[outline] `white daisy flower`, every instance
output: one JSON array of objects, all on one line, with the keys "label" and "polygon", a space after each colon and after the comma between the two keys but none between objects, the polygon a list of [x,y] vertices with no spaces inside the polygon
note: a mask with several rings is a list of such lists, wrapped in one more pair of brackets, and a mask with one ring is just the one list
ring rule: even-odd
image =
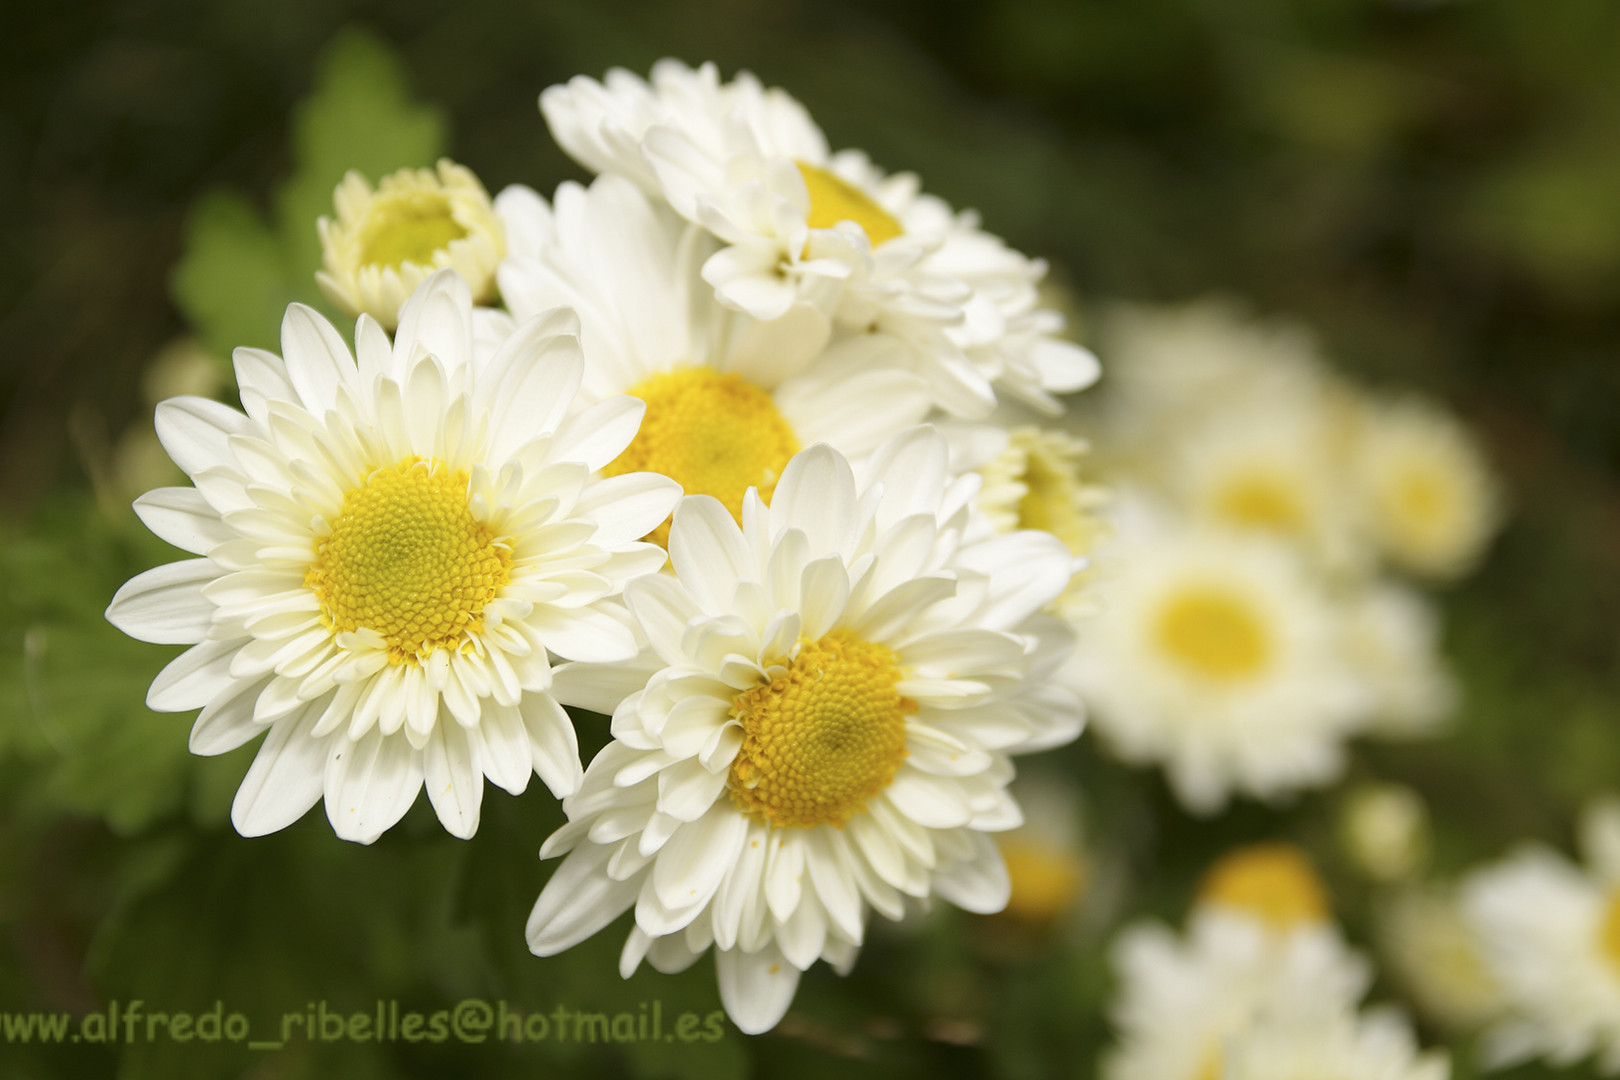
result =
[{"label": "white daisy flower", "polygon": [[[854,461],[871,453],[884,438],[921,420],[931,405],[926,385],[912,373],[873,363],[872,342],[857,339],[827,348],[831,329],[824,315],[802,303],[766,324],[718,305],[698,272],[714,242],[617,175],[604,175],[586,189],[570,183],[559,187],[554,207],[526,187],[509,188],[496,199],[513,247],[499,274],[503,298],[518,319],[561,305],[578,311],[587,363],[582,392],[588,401],[627,393],[648,406],[639,434],[608,472],[648,470],[671,476],[687,493],[712,495],[740,518],[745,491],[756,487],[767,501],[788,459],[802,447],[824,441]],[[660,543],[667,537],[667,524],[656,533]]]},{"label": "white daisy flower", "polygon": [[674,575],[643,579],[625,597],[651,648],[641,672],[574,664],[557,673],[562,700],[613,713],[613,742],[590,764],[580,791],[563,802],[570,821],[542,847],[543,857],[569,853],[538,898],[527,928],[532,951],[548,956],[578,943],[633,906],[636,917],[620,962],[627,978],[644,958],[664,972],[684,968],[713,945],[722,1001],[735,1024],[751,1034],[773,1028],[791,1003],[800,973],[820,958],[847,972],[863,939],[868,909],[898,920],[909,904],[936,895],[974,912],[997,912],[1008,900],[1008,878],[990,833],[1015,828],[1023,818],[1006,788],[1014,772],[1008,755],[1073,739],[1082,723],[1078,702],[1048,681],[1069,647],[1063,623],[1037,614],[1067,583],[1072,561],[1056,538],[1033,531],[962,543],[976,477],[950,478],[943,439],[929,429],[915,429],[884,444],[858,474],[830,447],[811,447],[788,463],[769,508],[752,493],[744,502],[741,528],[716,501],[686,497],[675,514],[669,545]]},{"label": "white daisy flower", "polygon": [[1353,485],[1367,530],[1389,558],[1403,569],[1430,578],[1455,578],[1475,566],[1501,518],[1500,498],[1488,467],[1477,445],[1459,421],[1433,406],[1407,400],[1368,409],[1357,440]]},{"label": "white daisy flower", "polygon": [[1171,486],[1177,501],[1194,518],[1225,527],[1268,535],[1292,546],[1325,571],[1344,572],[1364,568],[1372,555],[1357,529],[1353,500],[1344,495],[1349,480],[1330,414],[1324,403],[1291,402],[1284,410],[1262,399],[1219,407],[1167,446]]},{"label": "white daisy flower", "polygon": [[1377,932],[1384,964],[1422,1015],[1452,1031],[1471,1032],[1499,1017],[1504,1003],[1502,988],[1488,967],[1477,937],[1465,920],[1454,891],[1436,887],[1411,887],[1397,892],[1377,909]]},{"label": "white daisy flower", "polygon": [[1063,329],[1060,315],[1038,307],[1036,286],[1046,269],[980,229],[975,215],[954,213],[939,199],[922,194],[912,174],[886,176],[855,150],[830,154],[825,137],[800,104],[780,89],[764,88],[747,72],[722,85],[712,63],[695,70],[668,59],[655,66],[650,84],[623,70],[610,72],[604,84],[581,76],[541,94],[541,109],[559,145],[588,168],[621,174],[662,195],[679,214],[711,231],[724,245],[704,262],[703,275],[724,302],[763,320],[775,319],[803,299],[824,306],[846,330],[890,339],[897,359],[925,375],[939,405],[959,414],[983,414],[995,403],[993,383],[1050,412],[1058,409],[1050,394],[1077,391],[1095,381],[1099,368],[1089,352],[1054,336]]},{"label": "white daisy flower", "polygon": [[1163,764],[1174,792],[1189,809],[1205,815],[1219,810],[1234,791],[1269,800],[1333,780],[1343,768],[1342,741],[1365,716],[1364,696],[1339,652],[1333,612],[1289,551],[1262,538],[1189,527],[1121,544],[1123,568],[1102,590],[1103,615],[1085,624],[1070,677],[1091,709],[1097,731],[1126,761]]},{"label": "white daisy flower", "polygon": [[1488,1067],[1501,1067],[1539,1056],[1560,1067],[1595,1054],[1597,1069],[1605,1075],[1620,1074],[1620,801],[1609,799],[1590,807],[1583,819],[1584,870],[1548,848],[1529,847],[1495,865],[1473,873],[1460,885],[1460,903],[1505,1000],[1504,1016],[1488,1031],[1482,1050]]},{"label": "white daisy flower", "polygon": [[1443,1051],[1421,1051],[1405,1016],[1395,1009],[1381,1008],[1359,1015],[1347,1009],[1303,1020],[1287,1014],[1264,1013],[1253,1026],[1227,1043],[1222,1054],[1218,1080],[1299,1080],[1302,1076],[1327,1080],[1448,1080],[1451,1074],[1449,1056]]},{"label": "white daisy flower", "polygon": [[1429,813],[1426,803],[1416,790],[1398,783],[1373,782],[1360,784],[1345,795],[1340,811],[1340,845],[1357,870],[1376,881],[1392,882],[1411,877],[1421,870],[1429,855]]},{"label": "white daisy flower", "polygon": [[1433,734],[1453,714],[1459,690],[1440,653],[1440,627],[1435,611],[1421,595],[1391,583],[1374,583],[1340,598],[1343,655],[1351,664],[1369,695],[1369,732],[1388,738],[1403,738]]},{"label": "white daisy flower", "polygon": [[503,230],[482,184],[468,168],[442,158],[434,169],[402,169],[383,178],[375,190],[359,172],[350,171],[334,191],[337,220],[322,216],[318,222],[324,268],[316,274],[317,283],[334,306],[351,315],[368,314],[393,331],[405,301],[436,269],[453,268],[469,283],[475,303],[487,303],[494,295],[495,271],[506,250]]},{"label": "white daisy flower", "polygon": [[1107,1080],[1207,1080],[1217,1077],[1229,1042],[1247,1032],[1263,1015],[1277,1014],[1305,1024],[1355,1006],[1371,980],[1367,963],[1347,948],[1331,924],[1311,920],[1281,931],[1268,920],[1229,906],[1207,905],[1193,912],[1185,938],[1158,924],[1138,924],[1122,932],[1111,951],[1120,982],[1111,1013],[1120,1041],[1103,1059],[1100,1074]]},{"label": "white daisy flower", "polygon": [[523,324],[495,357],[474,362],[469,287],[454,271],[430,277],[405,306],[394,342],[367,316],[358,321],[355,356],[328,322],[301,304],[289,307],[282,329],[283,356],[240,348],[234,358],[245,415],[208,399],[178,397],[159,406],[155,424],[165,447],[196,487],[155,489],[134,504],[143,521],[160,537],[201,557],[144,572],[119,590],[107,612],[115,626],[144,641],[193,644],[155,678],[147,704],[165,712],[202,708],[190,737],[193,752],[216,755],[267,734],[234,802],[233,822],[245,836],[283,829],[322,798],[337,835],[369,844],[401,817],[424,785],[444,827],[463,838],[477,829],[484,777],[517,794],[535,771],[559,797],[575,790],[581,775],[572,723],[551,695],[548,651],[575,660],[616,661],[635,655],[634,635],[613,599],[628,580],[660,569],[663,550],[636,541],[669,512],[679,488],[659,476],[591,477],[631,441],[642,404],[621,397],[582,411],[572,409],[582,367],[573,314],[562,310]]}]

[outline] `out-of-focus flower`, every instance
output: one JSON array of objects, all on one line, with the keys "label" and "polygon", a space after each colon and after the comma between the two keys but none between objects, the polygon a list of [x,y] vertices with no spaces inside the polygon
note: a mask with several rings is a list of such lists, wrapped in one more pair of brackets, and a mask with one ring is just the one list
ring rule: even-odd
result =
[{"label": "out-of-focus flower", "polygon": [[1079,803],[1074,791],[1049,779],[1038,778],[1017,780],[1012,790],[1024,811],[1025,824],[995,837],[1009,875],[1010,895],[1002,917],[1039,931],[1052,928],[1072,912],[1087,888],[1090,868],[1081,836]]},{"label": "out-of-focus flower", "polygon": [[1390,971],[1422,1015],[1456,1032],[1474,1031],[1497,1017],[1505,1003],[1500,985],[1489,969],[1476,936],[1463,917],[1453,892],[1433,887],[1413,887],[1400,890],[1377,910],[1380,950]]},{"label": "out-of-focus flower", "polygon": [[1211,1075],[1216,1080],[1299,1080],[1303,1077],[1330,1077],[1334,1080],[1447,1080],[1451,1073],[1449,1056],[1443,1051],[1421,1051],[1406,1018],[1397,1010],[1384,1008],[1359,1015],[1348,1009],[1302,1020],[1277,1012],[1264,1013],[1249,1029],[1231,1039],[1224,1048],[1219,1070]]},{"label": "out-of-focus flower", "polygon": [[644,958],[663,971],[680,970],[713,946],[722,1002],[737,1026],[750,1033],[773,1028],[791,1003],[801,972],[820,958],[847,972],[863,940],[868,909],[899,920],[910,899],[936,895],[976,913],[998,912],[1008,902],[1008,874],[990,834],[1018,827],[1023,817],[1008,790],[1012,753],[1074,739],[1082,720],[1078,701],[1049,684],[1054,667],[1041,659],[1045,635],[1069,647],[1064,623],[1037,613],[1067,585],[1070,557],[1055,537],[1031,531],[963,543],[976,477],[952,478],[942,437],[917,428],[884,444],[858,473],[828,446],[812,447],[790,460],[768,509],[755,493],[745,499],[740,523],[708,496],[688,496],[674,514],[669,546],[674,575],[644,578],[625,598],[649,645],[641,664],[560,668],[555,688],[564,701],[613,714],[613,741],[592,761],[578,794],[564,801],[570,822],[546,841],[542,854],[568,855],[541,893],[527,926],[532,951],[551,956],[592,935],[633,905],[636,917],[620,963],[627,978]]},{"label": "out-of-focus flower", "polygon": [[482,184],[468,168],[442,158],[434,169],[402,169],[383,178],[374,190],[360,173],[350,171],[333,193],[337,219],[322,217],[318,223],[324,267],[315,277],[329,300],[348,315],[369,314],[391,331],[407,298],[437,269],[452,268],[467,281],[475,304],[488,302],[495,293],[495,270],[505,253],[505,233]]},{"label": "out-of-focus flower", "polygon": [[1108,524],[1101,511],[1108,499],[1107,490],[1082,478],[1082,462],[1089,448],[1086,443],[1063,433],[1025,425],[1011,428],[998,452],[976,469],[984,479],[977,505],[999,532],[1039,528],[1060,538],[1073,556],[1087,560],[1087,566],[1076,573],[1069,586],[1054,606],[1054,612],[1066,618],[1079,618],[1096,613],[1096,603],[1090,587],[1093,577],[1089,563],[1108,534]]},{"label": "out-of-focus flower", "polygon": [[1421,595],[1395,584],[1380,581],[1339,596],[1343,652],[1369,695],[1368,730],[1386,738],[1402,738],[1431,734],[1449,718],[1456,705],[1457,687],[1439,652],[1439,625],[1432,607]]},{"label": "out-of-focus flower", "polygon": [[1209,869],[1200,887],[1196,902],[1199,908],[1221,909],[1254,917],[1278,933],[1287,933],[1301,927],[1330,925],[1332,918],[1327,892],[1306,854],[1296,846],[1282,841],[1243,846],[1225,854]]},{"label": "out-of-focus flower", "polygon": [[1545,847],[1528,847],[1494,865],[1472,873],[1460,886],[1460,903],[1505,1003],[1503,1013],[1488,1031],[1482,1047],[1487,1064],[1500,1067],[1538,1056],[1559,1067],[1596,1054],[1596,1067],[1606,1075],[1620,1074],[1620,800],[1606,799],[1586,809],[1582,823],[1584,869]]},{"label": "out-of-focus flower", "polygon": [[[607,472],[652,471],[672,477],[687,493],[712,495],[739,518],[745,491],[755,487],[767,503],[787,461],[799,448],[823,441],[857,462],[891,435],[922,420],[931,402],[921,377],[872,362],[870,343],[859,338],[828,348],[830,325],[816,309],[803,303],[765,324],[717,304],[697,272],[714,243],[701,230],[688,224],[621,177],[608,175],[585,188],[564,183],[552,205],[527,188],[509,188],[498,197],[496,205],[507,225],[511,254],[498,271],[502,294],[514,317],[528,318],[560,305],[579,311],[587,366],[582,390],[589,401],[626,393],[647,403],[638,435]],[[661,543],[667,538],[667,523],[653,537]]]},{"label": "out-of-focus flower", "polygon": [[1436,407],[1411,400],[1368,408],[1358,436],[1352,476],[1361,514],[1372,538],[1396,565],[1427,578],[1455,578],[1473,567],[1501,518],[1500,499],[1494,480],[1474,440],[1454,418]]},{"label": "out-of-focus flower", "polygon": [[581,76],[543,92],[540,107],[558,143],[587,168],[621,175],[662,196],[683,217],[704,227],[722,242],[701,269],[722,302],[763,320],[775,320],[801,301],[818,305],[848,331],[888,344],[894,362],[924,375],[938,404],[959,415],[983,415],[995,404],[995,385],[1051,413],[1058,409],[1052,394],[1079,390],[1095,381],[1099,368],[1091,353],[1059,338],[1061,315],[1039,307],[1037,285],[1046,269],[979,228],[975,214],[953,212],[909,174],[886,175],[858,151],[829,152],[826,138],[801,104],[779,88],[765,88],[747,72],[724,84],[712,63],[697,69],[666,59],[654,66],[650,83],[624,70],[610,71],[603,83]]},{"label": "out-of-focus flower", "polygon": [[370,843],[405,813],[424,785],[443,825],[460,837],[477,829],[484,777],[517,794],[536,772],[559,797],[575,790],[581,775],[573,727],[550,691],[549,651],[576,660],[629,660],[637,645],[614,600],[627,580],[659,570],[665,553],[636,540],[666,515],[680,493],[668,479],[646,473],[605,480],[591,475],[629,443],[640,417],[639,402],[610,401],[580,413],[571,409],[582,366],[573,315],[565,310],[525,324],[488,363],[474,363],[470,289],[453,271],[430,277],[406,304],[393,342],[369,316],[358,322],[355,356],[328,322],[300,304],[289,307],[282,329],[283,358],[254,348],[236,350],[236,369],[246,415],[206,398],[180,397],[158,406],[157,435],[196,487],[159,488],[136,500],[136,511],[156,535],[200,557],[145,571],[118,591],[106,615],[118,628],[144,641],[194,645],[156,676],[146,702],[161,711],[202,710],[191,733],[193,752],[215,755],[267,736],[237,793],[231,817],[244,836],[268,833],[292,823],[324,796],[329,819],[340,837]]},{"label": "out-of-focus flower", "polygon": [[1364,873],[1379,881],[1392,881],[1411,876],[1420,869],[1428,854],[1428,811],[1420,795],[1413,789],[1400,784],[1380,783],[1362,785],[1349,792],[1341,808],[1340,830],[1343,847],[1353,863]]},{"label": "out-of-focus flower", "polygon": [[1195,813],[1217,812],[1235,791],[1270,801],[1334,779],[1343,767],[1342,742],[1364,716],[1364,698],[1338,650],[1332,609],[1288,549],[1264,539],[1208,529],[1165,529],[1162,536],[1122,536],[1122,568],[1101,593],[1105,612],[1084,626],[1071,676],[1091,709],[1097,732],[1127,761],[1162,764],[1179,799]]}]

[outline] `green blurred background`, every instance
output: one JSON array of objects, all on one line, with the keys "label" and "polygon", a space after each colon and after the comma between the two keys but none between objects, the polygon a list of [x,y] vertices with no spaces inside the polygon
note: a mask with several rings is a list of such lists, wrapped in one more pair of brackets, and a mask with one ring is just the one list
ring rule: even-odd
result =
[{"label": "green blurred background", "polygon": [[[124,640],[100,615],[117,584],[172,554],[137,525],[127,499],[164,476],[147,438],[153,397],[208,383],[208,365],[182,362],[239,344],[274,345],[275,313],[292,298],[316,302],[314,219],[346,166],[377,173],[449,152],[495,189],[583,177],[550,142],[534,102],[544,85],[618,65],[643,73],[661,55],[748,69],[803,99],[836,146],[862,147],[1053,266],[1052,280],[1075,298],[1080,332],[1109,300],[1177,301],[1219,292],[1310,321],[1346,371],[1378,388],[1436,395],[1476,426],[1509,491],[1513,517],[1481,572],[1442,598],[1449,652],[1466,697],[1452,738],[1413,746],[1357,747],[1352,774],[1413,783],[1435,815],[1435,872],[1446,877],[1531,836],[1568,848],[1575,807],[1620,780],[1620,20],[1613,0],[1135,0],[603,3],[93,0],[8,9],[0,77],[0,810],[0,1010],[86,1011],[138,997],[151,1009],[240,1009],[262,1025],[313,1000],[365,1011],[381,997],[430,1011],[474,995],[535,1009],[717,1009],[711,966],[621,983],[614,968],[623,927],[550,961],[527,955],[521,924],[549,869],[534,854],[561,814],[539,785],[520,801],[491,789],[475,841],[448,839],[423,802],[372,849],[336,841],[319,810],[279,836],[245,841],[229,828],[228,803],[253,750],[202,760],[185,752],[189,717],[147,713],[144,688],[173,651]],[[1284,815],[1245,805],[1211,823],[1186,818],[1154,779],[1111,765],[1085,740],[1032,768],[1081,778],[1088,845],[1117,893],[1114,905],[1043,933],[944,910],[908,929],[880,928],[848,981],[819,968],[805,978],[790,1023],[764,1039],[631,1047],[296,1044],[274,1054],[204,1044],[26,1048],[0,1043],[0,1077],[600,1075],[1090,1076],[1107,1037],[1105,940],[1121,916],[1144,911],[1179,920],[1195,878],[1224,844],[1279,833],[1307,842],[1323,861],[1345,924],[1365,944],[1368,889],[1332,860],[1333,793],[1311,796]],[[1475,1075],[1466,1044],[1459,1044],[1458,1076]]]}]

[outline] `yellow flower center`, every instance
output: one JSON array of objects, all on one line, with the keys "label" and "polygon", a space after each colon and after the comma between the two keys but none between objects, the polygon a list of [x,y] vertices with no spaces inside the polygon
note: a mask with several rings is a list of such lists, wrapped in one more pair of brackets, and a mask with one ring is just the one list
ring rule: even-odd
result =
[{"label": "yellow flower center", "polygon": [[1251,677],[1264,668],[1271,656],[1272,642],[1262,614],[1241,594],[1214,586],[1196,586],[1183,590],[1162,607],[1154,627],[1158,647],[1177,664],[1201,677],[1221,681]]},{"label": "yellow flower center", "polygon": [[408,188],[403,190],[379,192],[371,206],[360,234],[360,264],[398,268],[408,262],[431,267],[435,253],[449,247],[451,242],[468,236],[468,230],[454,218],[450,198],[437,191]]},{"label": "yellow flower center", "polygon": [[1214,500],[1214,511],[1219,518],[1237,525],[1292,535],[1303,531],[1307,515],[1296,493],[1282,476],[1257,471],[1233,477],[1219,489]]},{"label": "yellow flower center", "polygon": [[1444,480],[1431,470],[1413,467],[1401,476],[1395,486],[1392,498],[1395,514],[1417,529],[1431,528],[1444,522],[1449,506],[1448,491]]},{"label": "yellow flower center", "polygon": [[330,534],[317,545],[317,557],[305,575],[306,584],[318,594],[325,623],[336,633],[369,629],[386,639],[391,663],[420,662],[438,648],[455,648],[482,629],[482,612],[510,579],[512,551],[488,526],[474,519],[467,503],[468,473],[450,470],[443,462],[410,456],[395,464],[373,470],[359,486],[348,491]]},{"label": "yellow flower center", "polygon": [[842,221],[851,221],[862,226],[873,248],[900,235],[905,231],[897,220],[861,190],[828,170],[800,161],[795,161],[808,190],[811,204],[807,222],[811,228],[831,228]]},{"label": "yellow flower center", "polygon": [[1073,852],[1055,845],[1015,836],[1001,836],[996,839],[1009,875],[1011,891],[1004,915],[1026,924],[1039,925],[1054,922],[1071,908],[1085,883],[1085,867]]},{"label": "yellow flower center", "polygon": [[[652,471],[674,478],[686,493],[712,495],[740,520],[743,497],[751,486],[768,502],[783,468],[799,448],[795,435],[767,392],[734,374],[723,374],[709,367],[691,367],[654,375],[631,388],[628,393],[645,401],[646,412],[636,439],[603,471],[610,476],[633,471]],[[647,537],[667,546],[668,522]]]},{"label": "yellow flower center", "polygon": [[1600,944],[1604,957],[1619,970],[1620,968],[1620,890],[1616,890],[1609,896],[1600,928]]},{"label": "yellow flower center", "polygon": [[778,828],[810,828],[827,823],[839,828],[891,783],[905,756],[905,716],[916,711],[916,703],[901,696],[895,687],[902,677],[893,653],[882,645],[866,642],[837,629],[816,642],[802,641],[784,673],[733,698],[732,712],[744,729],[744,741],[730,769],[728,784],[733,804],[746,813],[759,815]]},{"label": "yellow flower center", "polygon": [[1298,848],[1286,843],[1266,843],[1237,849],[1220,859],[1206,876],[1199,892],[1200,902],[1240,909],[1258,917],[1279,931],[1288,931],[1302,925],[1327,923],[1330,911],[1326,892],[1310,862]]}]

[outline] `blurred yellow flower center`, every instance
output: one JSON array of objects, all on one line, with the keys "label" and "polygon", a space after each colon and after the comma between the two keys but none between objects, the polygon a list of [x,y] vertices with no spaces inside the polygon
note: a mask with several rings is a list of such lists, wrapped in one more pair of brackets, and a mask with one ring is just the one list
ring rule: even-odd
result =
[{"label": "blurred yellow flower center", "polygon": [[1444,521],[1449,505],[1447,486],[1440,476],[1428,469],[1412,468],[1399,478],[1392,495],[1393,508],[1396,514],[1416,528],[1432,527]]},{"label": "blurred yellow flower center", "polygon": [[408,262],[431,267],[436,252],[447,249],[452,241],[467,237],[468,231],[454,218],[451,200],[439,191],[405,188],[378,193],[370,207],[360,233],[360,264],[398,268]]},{"label": "blurred yellow flower center", "polygon": [[1233,477],[1217,491],[1214,501],[1214,512],[1219,518],[1239,526],[1262,529],[1284,534],[1297,534],[1303,530],[1307,515],[1296,492],[1283,476],[1261,471],[1254,471]]},{"label": "blurred yellow flower center", "polygon": [[[784,466],[799,448],[796,437],[767,392],[734,374],[723,374],[709,367],[693,367],[657,374],[632,387],[628,393],[645,401],[646,412],[638,434],[626,450],[603,470],[608,476],[635,471],[654,471],[675,479],[687,493],[715,496],[739,521],[744,494],[752,486],[768,502]],[[668,522],[647,537],[667,546]]]},{"label": "blurred yellow flower center", "polygon": [[1327,923],[1330,911],[1325,889],[1308,859],[1295,846],[1284,843],[1268,843],[1241,848],[1223,857],[1206,875],[1199,894],[1199,902],[1235,908],[1258,917],[1279,931],[1288,931],[1302,925]]},{"label": "blurred yellow flower center", "polygon": [[1064,915],[1073,905],[1085,882],[1084,867],[1075,853],[1064,848],[1016,836],[1002,836],[996,840],[1008,872],[1011,889],[1004,915],[1018,921],[1034,925],[1050,923]]},{"label": "blurred yellow flower center", "polygon": [[1214,680],[1232,680],[1252,676],[1266,666],[1273,646],[1262,614],[1241,594],[1213,586],[1194,586],[1176,593],[1160,610],[1154,629],[1158,647],[1177,664],[1201,677]]},{"label": "blurred yellow flower center", "polygon": [[1620,968],[1620,890],[1616,890],[1609,897],[1600,929],[1600,941],[1605,958],[1617,968]]},{"label": "blurred yellow flower center", "polygon": [[782,828],[810,828],[825,824],[840,827],[892,781],[905,756],[905,719],[917,706],[895,689],[902,676],[892,652],[882,645],[866,642],[845,631],[834,631],[815,642],[802,641],[784,673],[734,697],[732,711],[744,730],[744,741],[731,767],[728,784],[734,806]]},{"label": "blurred yellow flower center", "polygon": [[317,554],[304,579],[319,597],[325,622],[336,633],[368,629],[385,638],[392,663],[423,661],[436,649],[458,647],[468,635],[481,631],[483,610],[510,579],[512,556],[509,546],[469,512],[467,497],[468,473],[450,470],[443,462],[410,456],[391,466],[376,469],[346,495],[330,534],[317,544]]},{"label": "blurred yellow flower center", "polygon": [[873,248],[900,235],[905,231],[898,221],[861,190],[829,171],[801,161],[795,161],[808,190],[811,204],[807,222],[811,228],[831,228],[842,221],[851,221],[862,226]]},{"label": "blurred yellow flower center", "polygon": [[1084,499],[1078,473],[1079,459],[1085,451],[1085,445],[1060,434],[1027,427],[1012,429],[1011,448],[1023,456],[1023,467],[1017,478],[1026,486],[1026,493],[1020,500],[1017,508],[1019,528],[1047,531],[1057,536],[1073,554],[1085,554],[1093,544],[1096,521],[1085,512]]}]

